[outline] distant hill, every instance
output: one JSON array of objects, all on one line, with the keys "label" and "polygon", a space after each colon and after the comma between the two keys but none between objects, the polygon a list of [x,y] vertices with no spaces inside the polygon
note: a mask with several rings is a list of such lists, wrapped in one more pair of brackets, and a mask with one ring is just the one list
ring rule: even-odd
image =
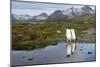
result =
[{"label": "distant hill", "polygon": [[33,17],[34,20],[37,21],[42,21],[47,19],[48,17],[49,16],[45,13],[41,13],[41,14]]},{"label": "distant hill", "polygon": [[53,21],[57,22],[61,22],[65,21],[70,20],[81,22],[85,21],[84,22],[90,21],[89,22],[91,21],[92,23],[92,19],[94,22],[95,18],[95,9],[93,9],[90,7],[86,5],[81,8],[77,8],[73,7],[63,10],[55,10],[52,14],[48,15],[47,13],[42,13],[38,15],[34,16],[26,15],[21,15],[11,14],[11,17],[12,21],[17,21],[32,22],[37,22],[46,21],[51,22]]},{"label": "distant hill", "polygon": [[32,18],[32,16],[28,15],[21,15],[11,14],[12,19],[11,17],[12,21],[26,21]]},{"label": "distant hill", "polygon": [[47,21],[58,21],[56,22],[65,21],[67,19],[67,15],[64,15],[62,11],[61,10],[57,10],[50,15],[48,17]]}]

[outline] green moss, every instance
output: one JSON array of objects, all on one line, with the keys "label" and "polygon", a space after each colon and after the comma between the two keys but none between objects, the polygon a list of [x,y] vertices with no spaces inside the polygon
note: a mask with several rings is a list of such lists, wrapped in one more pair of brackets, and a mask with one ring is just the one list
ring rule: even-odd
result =
[{"label": "green moss", "polygon": [[[38,24],[31,24],[13,23],[12,28],[12,49],[16,49],[20,50],[18,49],[26,50],[38,48],[41,48],[49,45],[53,45],[57,44],[58,41],[66,39],[65,38],[65,34],[67,26],[68,27],[74,28],[75,30],[76,36],[78,37],[80,37],[85,34],[81,31],[86,30],[89,28],[95,28],[95,24],[91,23],[86,23],[88,24],[84,23],[70,22],[44,22],[46,23]],[[61,33],[57,33],[57,31],[61,31]],[[31,27],[31,31],[30,29]]]},{"label": "green moss", "polygon": [[27,50],[32,49],[33,45],[33,41],[24,41],[20,43],[20,48],[24,50],[27,49]]},{"label": "green moss", "polygon": [[46,47],[44,46],[52,45],[56,45],[57,43],[57,41],[49,40],[43,40],[41,41],[36,41],[35,40],[34,45],[36,45],[37,48]]}]

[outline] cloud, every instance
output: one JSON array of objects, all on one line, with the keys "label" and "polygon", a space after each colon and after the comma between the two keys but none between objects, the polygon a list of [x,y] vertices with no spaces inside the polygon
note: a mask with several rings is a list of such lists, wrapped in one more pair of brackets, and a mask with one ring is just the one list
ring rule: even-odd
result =
[{"label": "cloud", "polygon": [[[37,2],[27,1],[23,2],[25,1],[20,1],[16,0],[18,1],[12,1],[11,4],[12,2],[11,9],[12,7],[12,12],[19,14],[30,14],[31,16],[31,13],[35,15],[35,14],[39,14],[43,12],[45,12],[49,14],[50,14],[56,10],[67,10],[67,9],[72,7],[79,8],[83,7],[85,5],[80,5],[66,4],[62,4],[48,3],[43,3]],[[93,8],[94,8],[94,6],[90,6]]]},{"label": "cloud", "polygon": [[[45,10],[58,9],[64,9],[62,8],[66,9],[70,7],[72,7],[73,5],[69,5],[61,4],[49,4],[51,3],[47,4],[49,3],[44,3],[32,2],[28,2],[24,1],[26,2],[18,1],[12,1],[12,8],[17,9],[32,9],[41,10]],[[83,7],[80,5],[75,5],[73,6],[75,7]]]}]

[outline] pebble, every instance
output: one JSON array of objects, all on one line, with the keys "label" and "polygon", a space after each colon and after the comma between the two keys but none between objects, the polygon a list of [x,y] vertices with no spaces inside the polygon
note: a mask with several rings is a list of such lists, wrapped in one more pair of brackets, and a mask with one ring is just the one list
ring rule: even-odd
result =
[{"label": "pebble", "polygon": [[30,61],[34,59],[32,58],[27,59]]},{"label": "pebble", "polygon": [[67,57],[70,57],[70,55],[67,55]]},{"label": "pebble", "polygon": [[92,52],[88,52],[88,54],[92,54]]},{"label": "pebble", "polygon": [[84,49],[79,49],[82,51]]}]

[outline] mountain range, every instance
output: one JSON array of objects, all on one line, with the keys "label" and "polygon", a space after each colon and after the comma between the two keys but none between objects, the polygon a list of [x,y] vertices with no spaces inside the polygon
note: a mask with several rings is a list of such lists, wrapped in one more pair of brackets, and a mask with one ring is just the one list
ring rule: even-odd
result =
[{"label": "mountain range", "polygon": [[95,14],[95,10],[88,6],[85,6],[81,8],[77,8],[73,7],[69,8],[66,10],[55,10],[52,14],[48,15],[47,13],[42,13],[38,15],[34,16],[26,15],[21,15],[11,14],[11,17],[12,21],[32,21],[30,22],[35,21],[58,21],[56,22],[61,21],[65,21],[69,19],[72,19],[78,17],[82,15],[93,14]]}]

